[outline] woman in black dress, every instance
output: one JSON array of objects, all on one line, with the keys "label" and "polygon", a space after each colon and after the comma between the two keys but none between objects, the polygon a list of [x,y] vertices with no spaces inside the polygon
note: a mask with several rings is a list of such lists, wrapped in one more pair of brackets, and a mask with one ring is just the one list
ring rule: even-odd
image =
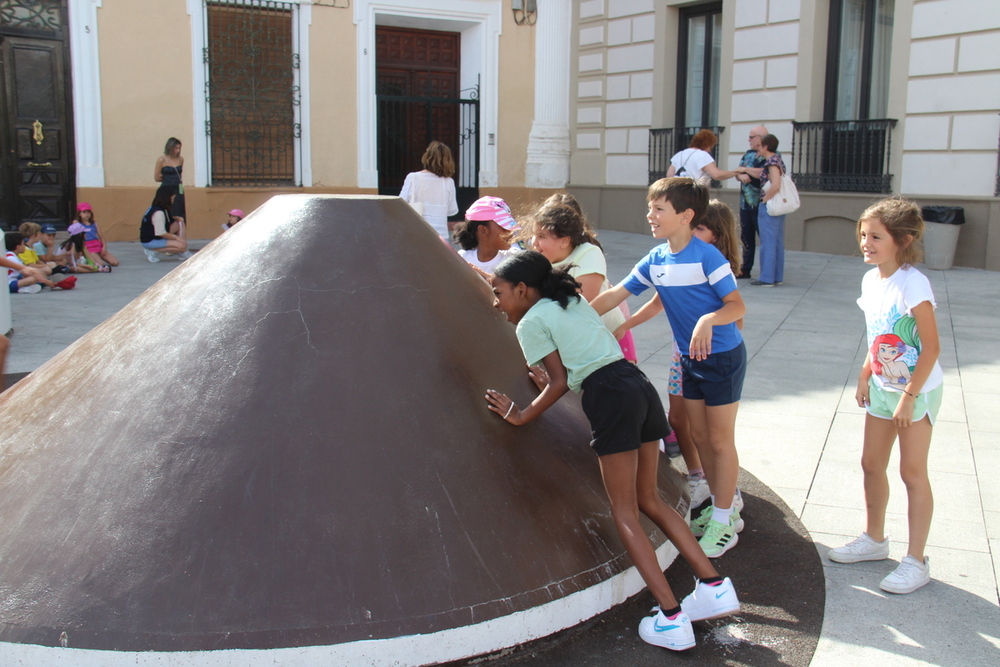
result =
[{"label": "woman in black dress", "polygon": [[159,156],[156,162],[154,170],[154,180],[166,186],[173,186],[175,195],[171,215],[186,219],[184,192],[182,181],[184,159],[181,155],[182,143],[176,138],[172,137],[167,140],[163,155]]}]

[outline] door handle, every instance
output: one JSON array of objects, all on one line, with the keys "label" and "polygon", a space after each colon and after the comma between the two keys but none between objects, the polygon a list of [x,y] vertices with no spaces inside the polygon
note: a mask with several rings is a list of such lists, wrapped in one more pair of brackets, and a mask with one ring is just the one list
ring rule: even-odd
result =
[{"label": "door handle", "polygon": [[44,137],[42,132],[43,126],[41,122],[36,119],[32,126],[34,131],[33,138],[38,146],[43,143]]},{"label": "door handle", "polygon": [[51,168],[53,163],[49,162],[41,163],[29,162],[27,167],[40,168]]}]

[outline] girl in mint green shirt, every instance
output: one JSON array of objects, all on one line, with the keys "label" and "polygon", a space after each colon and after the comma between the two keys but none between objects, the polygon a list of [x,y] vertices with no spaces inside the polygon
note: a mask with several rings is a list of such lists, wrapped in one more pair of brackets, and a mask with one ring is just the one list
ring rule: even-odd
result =
[{"label": "girl in mint green shirt", "polygon": [[[540,415],[569,390],[582,393],[581,402],[592,429],[592,446],[596,452],[620,539],[659,606],[639,623],[639,635],[644,641],[673,650],[686,650],[696,645],[691,622],[736,613],[740,604],[730,579],[719,576],[692,533],[684,517],[664,502],[658,491],[659,440],[670,433],[658,393],[638,367],[624,359],[618,344],[591,306],[578,295],[579,285],[565,270],[555,270],[542,254],[528,250],[503,261],[493,272],[494,305],[516,326],[517,337],[531,369],[529,375],[541,392],[529,405],[519,409],[508,396],[491,388],[486,391],[487,406],[512,425],[526,424]],[[654,549],[640,522],[640,511],[656,524],[687,560],[699,579],[694,592],[679,605],[661,570]]]}]

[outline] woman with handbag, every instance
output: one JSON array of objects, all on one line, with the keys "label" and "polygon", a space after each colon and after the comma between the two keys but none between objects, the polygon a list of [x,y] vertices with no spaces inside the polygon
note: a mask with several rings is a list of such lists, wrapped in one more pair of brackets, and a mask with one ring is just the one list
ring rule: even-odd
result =
[{"label": "woman with handbag", "polygon": [[[759,206],[758,218],[760,273],[757,280],[752,281],[750,285],[770,287],[783,284],[784,258],[784,231],[785,215],[775,215],[769,212],[768,202],[781,195],[787,170],[780,154],[776,152],[779,144],[778,140],[774,135],[768,134],[761,138],[758,154],[766,160],[760,174],[762,197]],[[751,173],[749,168],[739,167],[736,172]]]},{"label": "woman with handbag", "polygon": [[454,178],[455,164],[450,149],[444,144],[438,141],[431,141],[422,157],[423,171],[408,173],[399,196],[405,200],[425,219],[444,240],[449,241],[447,217],[458,213]]},{"label": "woman with handbag", "polygon": [[182,178],[184,159],[181,155],[181,141],[174,137],[170,137],[166,142],[164,152],[156,161],[154,169],[154,180],[164,186],[171,186],[175,195],[173,204],[170,212],[172,216],[180,217],[186,220],[186,210]]}]

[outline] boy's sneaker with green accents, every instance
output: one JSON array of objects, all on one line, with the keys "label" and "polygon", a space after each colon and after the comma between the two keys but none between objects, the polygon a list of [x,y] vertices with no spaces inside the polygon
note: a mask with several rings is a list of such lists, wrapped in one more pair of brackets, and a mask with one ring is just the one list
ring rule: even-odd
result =
[{"label": "boy's sneaker with green accents", "polygon": [[728,525],[710,519],[701,538],[699,544],[707,557],[712,558],[719,557],[738,543],[738,535],[734,524],[741,520],[738,513],[734,513],[731,517]]},{"label": "boy's sneaker with green accents", "polygon": [[[698,517],[690,522],[690,526],[693,534],[697,537],[703,536],[707,526],[712,517],[713,511],[712,505],[707,505]],[[734,507],[734,511],[732,516],[735,532],[739,533],[744,529],[745,523],[739,515],[739,510]]]}]

